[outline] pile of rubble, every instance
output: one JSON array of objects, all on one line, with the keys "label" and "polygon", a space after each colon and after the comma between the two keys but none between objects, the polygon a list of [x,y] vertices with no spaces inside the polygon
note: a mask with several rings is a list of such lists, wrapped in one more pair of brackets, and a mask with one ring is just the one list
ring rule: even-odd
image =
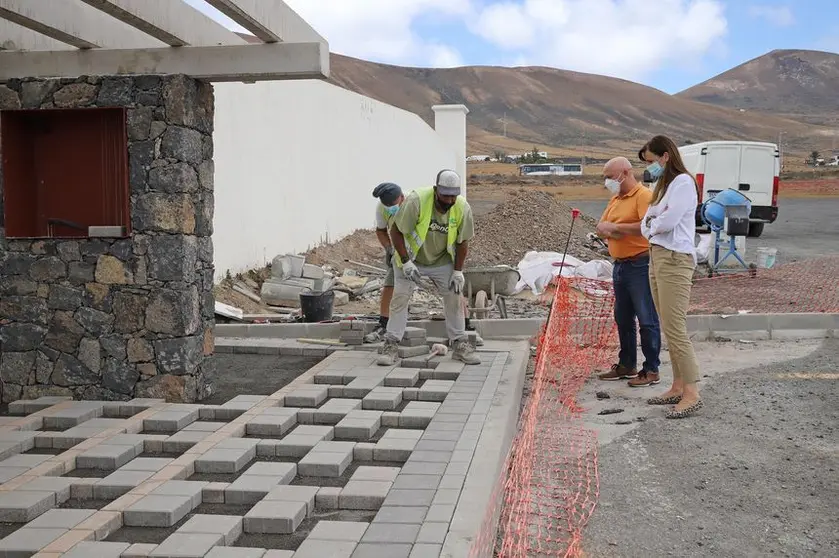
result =
[{"label": "pile of rubble", "polygon": [[[335,279],[321,267],[306,263],[305,257],[296,255],[282,255],[274,258],[270,268],[271,276],[266,279],[261,286],[260,295],[262,301],[265,305],[292,308],[300,308],[300,294],[311,291],[318,292],[324,292],[332,289]],[[335,304],[340,305],[349,301],[349,297],[343,293],[336,293]]]},{"label": "pile of rubble", "polygon": [[540,251],[563,252],[570,231],[571,237],[567,253],[584,261],[601,258],[589,245],[587,234],[595,232],[597,221],[581,213],[571,229],[572,207],[566,203],[558,200],[552,194],[536,190],[522,189],[509,195],[507,199],[476,221],[476,236],[470,243],[468,266],[473,267],[483,265],[517,265],[527,251]]}]

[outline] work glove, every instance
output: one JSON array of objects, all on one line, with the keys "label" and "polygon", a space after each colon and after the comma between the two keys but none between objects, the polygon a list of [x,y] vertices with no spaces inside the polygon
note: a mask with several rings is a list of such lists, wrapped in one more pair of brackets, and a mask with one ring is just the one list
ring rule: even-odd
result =
[{"label": "work glove", "polygon": [[452,290],[457,294],[462,294],[465,283],[465,278],[463,272],[455,269],[452,273],[449,284],[451,290]]},{"label": "work glove", "polygon": [[421,275],[415,263],[410,260],[403,264],[402,270],[406,278],[407,278],[417,284],[420,284],[421,279]]}]

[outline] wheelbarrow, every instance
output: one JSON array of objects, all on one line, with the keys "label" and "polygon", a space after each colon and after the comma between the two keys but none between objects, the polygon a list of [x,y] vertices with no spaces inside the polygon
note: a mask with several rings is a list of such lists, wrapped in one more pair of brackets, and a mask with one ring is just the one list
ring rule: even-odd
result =
[{"label": "wheelbarrow", "polygon": [[493,309],[497,309],[502,318],[508,318],[507,313],[505,297],[515,295],[515,288],[520,279],[520,274],[515,268],[505,265],[470,268],[464,270],[465,284],[465,290],[464,295],[467,300],[468,309],[470,318],[481,319],[487,318]]}]

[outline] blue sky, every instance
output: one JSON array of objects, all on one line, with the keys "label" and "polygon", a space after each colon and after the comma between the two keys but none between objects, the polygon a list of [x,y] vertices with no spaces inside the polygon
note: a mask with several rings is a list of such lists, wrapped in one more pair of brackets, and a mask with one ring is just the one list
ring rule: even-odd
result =
[{"label": "blue sky", "polygon": [[[741,0],[285,0],[330,42],[331,51],[380,62],[431,67],[466,65],[543,65],[625,78],[675,93],[773,49],[815,49],[839,53],[839,21],[836,0],[759,1]],[[232,28],[236,26],[200,0],[186,0]]]}]

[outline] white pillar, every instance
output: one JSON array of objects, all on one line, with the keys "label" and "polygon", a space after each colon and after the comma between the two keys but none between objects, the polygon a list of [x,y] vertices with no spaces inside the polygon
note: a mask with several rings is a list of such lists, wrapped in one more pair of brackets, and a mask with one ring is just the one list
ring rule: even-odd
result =
[{"label": "white pillar", "polygon": [[454,170],[460,175],[462,182],[462,196],[466,196],[467,171],[466,164],[466,116],[470,110],[464,105],[436,105],[431,108],[435,114],[435,130],[447,145],[454,151],[456,158],[456,164]]}]

